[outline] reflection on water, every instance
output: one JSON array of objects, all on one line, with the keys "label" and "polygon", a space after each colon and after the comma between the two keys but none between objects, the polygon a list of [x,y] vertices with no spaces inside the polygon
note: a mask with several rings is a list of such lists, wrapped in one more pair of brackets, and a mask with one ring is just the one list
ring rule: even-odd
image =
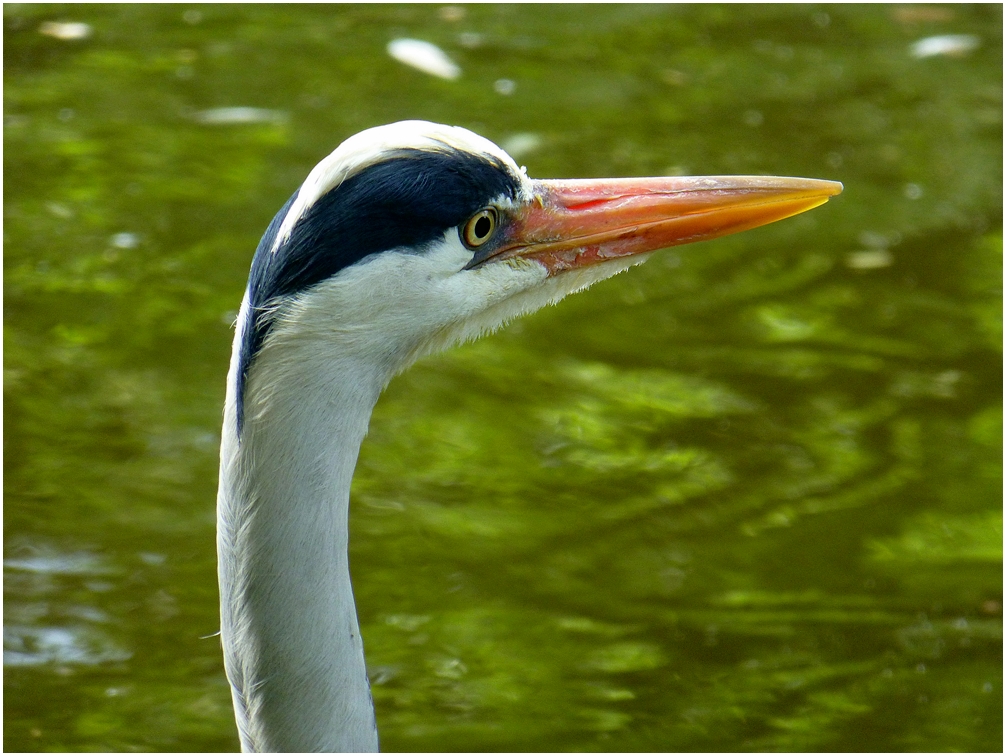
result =
[{"label": "reflection on water", "polygon": [[[112,642],[89,627],[24,627],[13,625],[4,625],[4,667],[43,665],[64,665],[81,664],[90,665],[114,661],[124,661],[130,657],[131,653],[115,648]],[[96,623],[108,620],[101,612],[84,610],[82,618]]]},{"label": "reflection on water", "polygon": [[[383,748],[387,750],[1002,750],[1002,138],[1001,7],[871,6],[321,6],[5,6],[5,748],[9,750],[230,750],[237,746],[218,644],[213,525],[218,431],[232,324],[257,236],[311,167],[344,137],[378,123],[412,117],[465,125],[504,145],[537,176],[771,173],[843,180],[847,191],[824,208],[763,230],[657,254],[645,265],[479,342],[423,362],[393,382],[377,407],[354,481],[351,558]],[[419,40],[442,74],[421,65],[388,54],[391,41]]]},{"label": "reflection on water", "polygon": [[[3,663],[5,667],[46,665],[59,666],[81,664],[90,665],[129,659],[131,653],[117,647],[101,628],[112,620],[108,614],[93,606],[68,603],[67,596],[60,591],[59,576],[89,576],[86,586],[90,592],[100,592],[110,585],[98,578],[111,572],[110,568],[102,566],[93,554],[78,553],[74,554],[40,554],[3,560],[5,588],[11,595],[39,599],[34,601],[7,602],[5,618]],[[73,624],[68,626],[46,626],[42,623],[49,613],[48,605],[50,601],[61,603],[59,614]],[[33,623],[21,625],[18,621]]]}]

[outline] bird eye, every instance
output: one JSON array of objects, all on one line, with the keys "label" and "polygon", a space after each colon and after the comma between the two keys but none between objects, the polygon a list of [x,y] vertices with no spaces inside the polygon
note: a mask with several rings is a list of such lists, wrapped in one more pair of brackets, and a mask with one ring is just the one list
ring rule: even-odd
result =
[{"label": "bird eye", "polygon": [[469,219],[464,226],[461,233],[463,242],[470,248],[475,248],[481,246],[493,236],[497,227],[497,211],[492,208],[486,208],[481,210]]}]

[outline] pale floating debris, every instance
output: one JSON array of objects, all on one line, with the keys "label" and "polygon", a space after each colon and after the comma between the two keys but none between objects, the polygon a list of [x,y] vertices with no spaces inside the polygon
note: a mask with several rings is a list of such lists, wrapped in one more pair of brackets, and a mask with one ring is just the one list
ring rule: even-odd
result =
[{"label": "pale floating debris", "polygon": [[415,39],[401,38],[388,42],[387,51],[390,56],[401,62],[425,73],[445,79],[452,80],[457,79],[461,74],[461,70],[447,55],[443,50],[429,42]]},{"label": "pale floating debris", "polygon": [[512,79],[502,78],[494,81],[494,91],[501,95],[508,96],[513,94],[516,88],[516,84]]},{"label": "pale floating debris", "polygon": [[674,69],[665,69],[660,72],[660,77],[664,83],[673,86],[682,86],[686,84],[688,80],[688,76],[684,72]]},{"label": "pale floating debris", "polygon": [[818,27],[823,29],[829,27],[831,22],[830,14],[823,12],[814,14],[812,18],[813,23]]},{"label": "pale floating debris", "polygon": [[283,123],[286,119],[286,114],[281,111],[259,108],[240,106],[242,107],[222,107],[197,112],[192,116],[197,122],[208,125],[226,125],[264,123]]},{"label": "pale floating debris", "polygon": [[660,171],[659,175],[664,176],[691,176],[691,169],[687,166],[679,164],[674,165],[669,165],[665,167]]},{"label": "pale floating debris", "polygon": [[887,267],[893,264],[893,256],[887,250],[879,249],[874,250],[867,250],[850,253],[846,258],[846,265],[850,268],[857,270],[869,270]]},{"label": "pale floating debris", "polygon": [[540,136],[534,133],[526,132],[520,132],[511,135],[502,141],[500,146],[510,155],[516,159],[533,152],[539,149],[542,144],[542,140]]},{"label": "pale floating debris", "polygon": [[943,35],[927,37],[917,41],[910,48],[913,57],[920,58],[939,56],[946,56],[961,57],[980,47],[980,39],[975,35]]},{"label": "pale floating debris", "polygon": [[475,32],[464,32],[458,35],[458,41],[460,45],[469,49],[473,49],[479,47],[484,43],[485,39],[483,35]]},{"label": "pale floating debris", "polygon": [[892,243],[888,236],[880,232],[865,230],[860,233],[857,238],[860,244],[871,249],[885,249]]},{"label": "pale floating debris", "polygon": [[397,614],[385,616],[384,620],[387,625],[409,632],[414,632],[430,621],[431,615]]},{"label": "pale floating debris", "polygon": [[463,6],[453,5],[448,5],[440,8],[438,14],[442,20],[449,22],[457,22],[463,20],[467,14],[466,10]]},{"label": "pale floating debris", "polygon": [[46,202],[46,207],[52,215],[64,220],[71,219],[74,215],[73,210],[68,206],[64,204],[56,202]]},{"label": "pale floating debris", "polygon": [[121,249],[132,249],[138,246],[139,242],[139,236],[136,234],[128,232],[122,232],[113,235],[110,240],[112,246]]},{"label": "pale floating debris", "polygon": [[903,24],[936,23],[946,23],[952,21],[955,15],[953,10],[946,8],[939,8],[931,6],[901,6],[893,10],[891,14],[895,20]]},{"label": "pale floating debris", "polygon": [[38,32],[46,36],[65,41],[84,40],[92,34],[92,28],[89,24],[81,22],[57,22],[49,21],[42,23],[39,27]]},{"label": "pale floating debris", "polygon": [[908,199],[913,200],[919,199],[923,196],[924,192],[923,188],[917,184],[913,183],[909,183],[904,186],[903,191],[904,196]]}]

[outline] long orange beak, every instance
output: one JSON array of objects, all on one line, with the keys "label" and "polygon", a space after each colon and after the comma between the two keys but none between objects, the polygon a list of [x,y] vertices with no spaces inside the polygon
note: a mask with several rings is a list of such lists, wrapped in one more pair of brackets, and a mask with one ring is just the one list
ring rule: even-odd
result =
[{"label": "long orange beak", "polygon": [[557,180],[537,180],[534,201],[519,211],[490,259],[498,260],[515,257],[537,260],[546,267],[550,274],[676,245],[700,241],[764,225],[815,208],[843,190],[842,183],[814,179],[747,176]]}]

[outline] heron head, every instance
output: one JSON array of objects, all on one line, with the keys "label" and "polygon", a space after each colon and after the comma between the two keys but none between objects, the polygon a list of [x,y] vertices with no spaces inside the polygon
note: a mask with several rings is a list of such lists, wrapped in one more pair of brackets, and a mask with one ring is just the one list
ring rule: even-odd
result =
[{"label": "heron head", "polygon": [[691,177],[619,179],[533,180],[497,145],[465,129],[419,121],[405,121],[366,130],[350,138],[316,166],[271,223],[256,252],[240,321],[239,398],[253,365],[268,352],[310,342],[337,349],[342,357],[370,364],[389,378],[420,356],[475,337],[642,261],[655,249],[707,239],[775,221],[820,205],[842,189],[837,182],[773,177]]}]

